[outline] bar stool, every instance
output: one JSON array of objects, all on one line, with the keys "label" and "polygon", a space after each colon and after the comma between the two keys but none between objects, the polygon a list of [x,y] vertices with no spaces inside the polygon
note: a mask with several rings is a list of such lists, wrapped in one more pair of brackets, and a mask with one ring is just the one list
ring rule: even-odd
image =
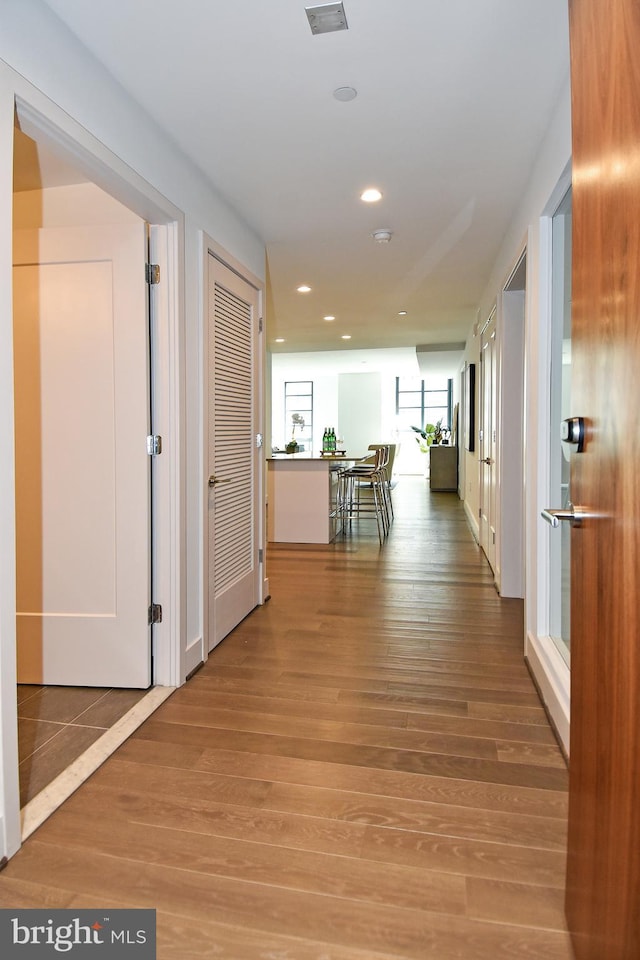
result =
[{"label": "bar stool", "polygon": [[384,474],[385,488],[385,499],[389,523],[393,520],[394,514],[392,498],[391,475],[390,463],[391,457],[391,446],[384,444],[370,444],[368,449],[374,451],[380,448],[384,449],[384,457],[380,467]]},{"label": "bar stool", "polygon": [[[343,531],[346,532],[347,520],[351,529],[351,520],[375,516],[379,539],[381,545],[388,532],[389,526],[389,510],[385,492],[386,476],[382,468],[385,458],[385,449],[381,447],[375,450],[373,463],[356,464],[339,472],[339,482],[338,501]],[[363,484],[372,489],[372,500],[361,495]]]}]

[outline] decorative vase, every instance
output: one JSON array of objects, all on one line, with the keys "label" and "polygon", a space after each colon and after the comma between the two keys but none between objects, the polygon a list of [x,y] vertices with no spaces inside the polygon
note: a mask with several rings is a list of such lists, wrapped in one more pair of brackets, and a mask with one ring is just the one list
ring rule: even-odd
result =
[{"label": "decorative vase", "polygon": [[298,448],[298,442],[293,439],[289,442],[288,442],[285,449],[287,454],[293,454],[297,452]]}]

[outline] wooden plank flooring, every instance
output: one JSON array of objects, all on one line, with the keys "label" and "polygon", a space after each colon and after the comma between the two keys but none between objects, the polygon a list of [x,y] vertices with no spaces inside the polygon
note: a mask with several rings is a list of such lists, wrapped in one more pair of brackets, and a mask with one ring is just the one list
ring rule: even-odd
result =
[{"label": "wooden plank flooring", "polygon": [[372,525],[361,521],[361,533],[325,547],[274,546],[268,554],[272,599],[246,619],[214,652],[204,668],[176,693],[25,843],[0,876],[0,906],[155,907],[158,912],[158,959],[173,960],[572,960],[563,914],[567,771],[522,659],[523,603],[497,597],[488,566],[471,535],[460,502],[451,494],[430,494],[423,478],[402,478],[395,491],[396,520],[382,549]]}]

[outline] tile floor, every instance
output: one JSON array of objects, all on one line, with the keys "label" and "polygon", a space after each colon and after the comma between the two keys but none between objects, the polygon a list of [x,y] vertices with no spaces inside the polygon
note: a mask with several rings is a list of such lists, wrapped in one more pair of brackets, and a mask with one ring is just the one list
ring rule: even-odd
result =
[{"label": "tile floor", "polygon": [[20,797],[21,808],[30,801],[148,693],[148,690],[50,686],[18,684],[18,730]]}]

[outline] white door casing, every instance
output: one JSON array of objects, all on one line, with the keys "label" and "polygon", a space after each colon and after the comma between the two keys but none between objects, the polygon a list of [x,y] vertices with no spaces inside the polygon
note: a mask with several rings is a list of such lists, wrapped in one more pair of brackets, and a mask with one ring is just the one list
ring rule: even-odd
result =
[{"label": "white door casing", "polygon": [[480,407],[479,455],[480,463],[480,543],[494,572],[496,568],[496,535],[497,429],[497,361],[496,338],[496,317],[495,312],[482,330],[480,348],[480,383],[479,387]]},{"label": "white door casing", "polygon": [[260,470],[263,462],[262,449],[258,447],[260,386],[258,337],[260,317],[260,290],[210,251],[207,258],[207,323],[208,329],[207,406],[208,434],[207,502],[208,566],[208,650],[212,649],[260,602],[262,567],[259,556],[261,533]]},{"label": "white door casing", "polygon": [[152,681],[148,607],[150,599],[150,460],[146,451],[149,411],[149,353],[144,270],[146,238],[144,222],[130,226],[16,231],[14,260],[15,348],[18,679],[22,682],[147,688]]},{"label": "white door casing", "polygon": [[518,259],[503,290],[497,316],[497,383],[498,391],[497,414],[497,429],[496,526],[497,530],[496,585],[501,596],[524,598],[524,404],[525,394],[524,371],[524,342],[526,309],[527,257],[526,249]]}]

